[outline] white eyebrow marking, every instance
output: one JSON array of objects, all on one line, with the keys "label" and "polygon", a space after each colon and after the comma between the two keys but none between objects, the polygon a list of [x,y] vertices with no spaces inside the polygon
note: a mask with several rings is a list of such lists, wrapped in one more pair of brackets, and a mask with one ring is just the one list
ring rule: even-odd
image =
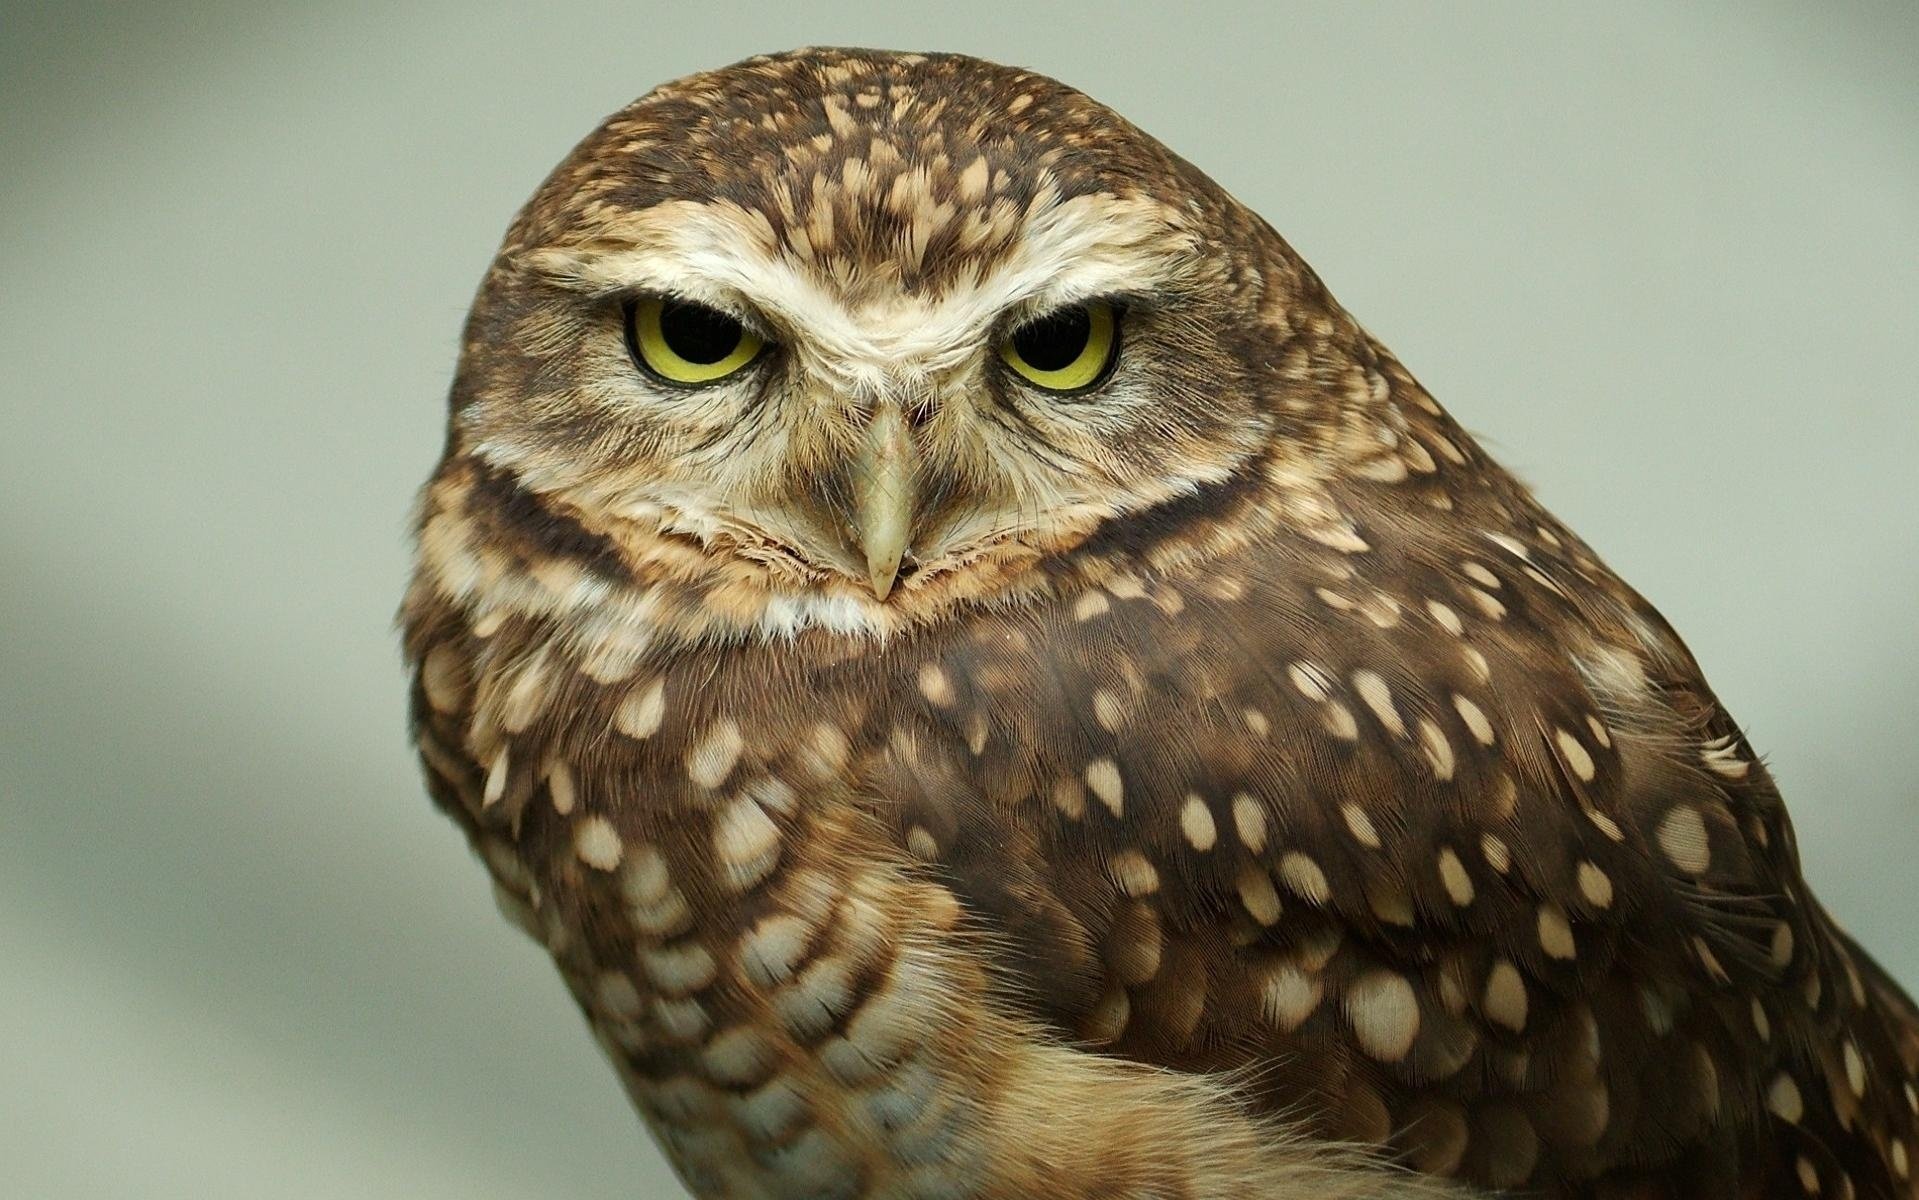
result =
[{"label": "white eyebrow marking", "polygon": [[1154,201],[1099,194],[1072,198],[1028,216],[1007,254],[985,267],[982,275],[929,295],[869,287],[844,295],[827,274],[780,247],[766,216],[731,202],[670,201],[621,218],[616,227],[586,245],[549,247],[528,252],[526,264],[560,285],[600,295],[629,291],[666,291],[747,317],[754,310],[795,332],[801,349],[812,351],[824,367],[854,383],[875,384],[904,365],[937,373],[971,358],[999,323],[1119,291],[1157,291],[1190,276],[1198,261],[1197,239],[1178,224],[1172,210]]}]

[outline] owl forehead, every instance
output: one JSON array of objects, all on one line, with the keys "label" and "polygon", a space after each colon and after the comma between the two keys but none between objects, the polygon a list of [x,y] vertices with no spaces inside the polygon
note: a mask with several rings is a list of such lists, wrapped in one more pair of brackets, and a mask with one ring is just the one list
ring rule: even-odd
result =
[{"label": "owl forehead", "polygon": [[536,270],[589,289],[656,288],[711,302],[744,304],[816,330],[841,318],[848,336],[864,336],[877,354],[910,354],[915,338],[951,346],[955,335],[1008,308],[1041,309],[1091,294],[1159,289],[1198,272],[1205,203],[1182,163],[1103,106],[1049,79],[959,56],[813,51],[753,60],[665,85],[609,120],[549,180],[514,239]]}]

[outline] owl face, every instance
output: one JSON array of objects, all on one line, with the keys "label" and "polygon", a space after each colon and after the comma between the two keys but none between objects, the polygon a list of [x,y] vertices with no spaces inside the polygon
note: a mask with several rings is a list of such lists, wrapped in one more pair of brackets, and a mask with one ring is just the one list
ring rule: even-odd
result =
[{"label": "owl face", "polygon": [[644,98],[584,142],[520,216],[476,303],[455,396],[454,443],[663,575],[719,587],[736,606],[800,604],[850,627],[1046,586],[1043,566],[1111,522],[1229,482],[1274,433],[1247,380],[1275,344],[1265,313],[1283,310],[1248,252],[1244,212],[1196,172],[1102,106],[1051,81],[969,59],[811,55],[755,62],[683,81]]}]

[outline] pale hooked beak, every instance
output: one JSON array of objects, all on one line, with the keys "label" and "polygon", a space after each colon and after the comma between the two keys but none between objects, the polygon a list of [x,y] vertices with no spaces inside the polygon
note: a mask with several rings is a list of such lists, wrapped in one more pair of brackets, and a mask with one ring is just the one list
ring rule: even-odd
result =
[{"label": "pale hooked beak", "polygon": [[854,464],[855,531],[875,597],[883,601],[893,588],[910,539],[914,502],[914,457],[906,420],[897,406],[884,405],[875,413]]}]

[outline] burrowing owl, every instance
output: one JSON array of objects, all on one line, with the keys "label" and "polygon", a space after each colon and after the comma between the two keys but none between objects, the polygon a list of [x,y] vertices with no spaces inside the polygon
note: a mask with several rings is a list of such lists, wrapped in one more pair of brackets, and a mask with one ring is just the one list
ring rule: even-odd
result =
[{"label": "burrowing owl", "polygon": [[1253,1197],[1418,1195],[1459,1185],[1559,1197],[1914,1196],[1919,1015],[1808,894],[1775,785],[1663,620],[1476,446],[1271,229],[1202,174],[1103,106],[1049,79],[960,56],[813,50],[752,60],[662,87],[608,120],[570,155],[513,223],[467,322],[445,456],[426,491],[405,622],[419,744],[435,797],[475,843],[509,912],[550,949],[645,1119],[700,1197]]}]

